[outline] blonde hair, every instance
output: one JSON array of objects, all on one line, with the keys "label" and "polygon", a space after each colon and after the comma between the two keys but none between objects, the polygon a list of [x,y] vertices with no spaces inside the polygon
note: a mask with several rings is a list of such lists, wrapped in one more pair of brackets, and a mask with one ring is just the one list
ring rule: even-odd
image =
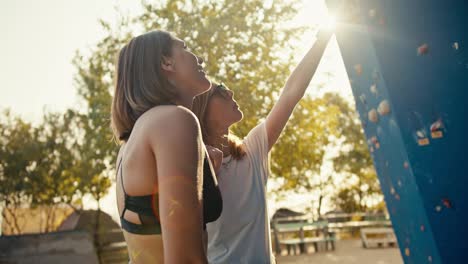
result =
[{"label": "blonde hair", "polygon": [[[209,135],[209,131],[207,131],[207,126],[205,117],[206,115],[206,110],[210,99],[216,91],[218,85],[213,83],[212,88],[208,91],[195,97],[194,102],[193,100],[192,110],[199,120],[200,125],[204,142],[206,143],[208,139]],[[245,149],[242,143],[242,140],[230,131],[227,137],[228,143],[229,152],[234,159],[238,160],[243,158],[246,154]]]},{"label": "blonde hair", "polygon": [[167,104],[175,104],[175,100],[177,96],[176,91],[162,71],[161,66],[163,58],[172,56],[172,49],[174,38],[169,32],[159,30],[155,30],[134,38],[120,50],[116,65],[116,72],[115,91],[111,109],[112,128],[116,139],[123,141],[127,140],[137,119],[145,112],[155,106]]}]

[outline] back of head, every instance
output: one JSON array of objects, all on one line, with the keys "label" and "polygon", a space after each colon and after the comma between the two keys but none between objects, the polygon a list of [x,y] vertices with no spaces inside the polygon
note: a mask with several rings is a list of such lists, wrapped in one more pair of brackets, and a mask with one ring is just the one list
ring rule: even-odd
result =
[{"label": "back of head", "polygon": [[116,72],[115,91],[111,111],[112,127],[114,132],[114,136],[120,140],[127,140],[137,119],[148,110],[158,105],[175,104],[175,100],[177,95],[174,87],[170,84],[161,67],[161,63],[164,57],[170,57],[171,55],[174,37],[168,32],[156,30],[147,33],[134,38],[120,50],[116,66]]}]

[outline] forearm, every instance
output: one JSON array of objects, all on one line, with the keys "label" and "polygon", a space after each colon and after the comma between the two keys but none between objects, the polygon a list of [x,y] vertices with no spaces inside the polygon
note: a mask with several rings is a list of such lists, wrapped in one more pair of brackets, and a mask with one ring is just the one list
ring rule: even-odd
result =
[{"label": "forearm", "polygon": [[294,108],[304,95],[305,92],[316,70],[327,44],[331,34],[327,32],[320,34],[313,47],[311,48],[292,73],[288,79],[277,103],[273,107],[266,119],[266,126],[268,138],[268,149],[270,150],[277,140],[280,134],[287,122]]},{"label": "forearm", "polygon": [[292,99],[299,101],[303,96],[312,78],[316,71],[320,61],[331,35],[332,34],[319,34],[317,39],[314,44],[293,71],[287,81],[282,92]]}]

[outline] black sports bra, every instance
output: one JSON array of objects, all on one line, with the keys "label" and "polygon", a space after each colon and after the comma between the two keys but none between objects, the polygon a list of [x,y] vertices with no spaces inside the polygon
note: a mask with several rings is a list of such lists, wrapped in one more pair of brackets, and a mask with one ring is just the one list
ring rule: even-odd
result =
[{"label": "black sports bra", "polygon": [[[117,169],[120,170],[122,187],[124,194],[124,206],[120,218],[122,229],[134,234],[144,234],[148,235],[155,234],[161,234],[161,227],[159,219],[159,206],[158,193],[150,195],[136,196],[131,196],[126,193],[123,185],[122,160],[121,158]],[[203,179],[203,216],[204,230],[206,227],[206,223],[215,221],[221,215],[222,209],[222,198],[215,175],[206,154],[204,162]],[[137,224],[130,222],[123,217],[127,209],[130,211],[137,213],[141,224]]]}]

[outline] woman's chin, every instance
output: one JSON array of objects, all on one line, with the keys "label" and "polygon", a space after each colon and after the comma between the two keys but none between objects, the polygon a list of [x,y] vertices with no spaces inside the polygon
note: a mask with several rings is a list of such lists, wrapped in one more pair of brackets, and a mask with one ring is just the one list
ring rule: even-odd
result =
[{"label": "woman's chin", "polygon": [[239,109],[238,108],[239,116],[237,122],[240,122],[243,118],[243,112]]}]

